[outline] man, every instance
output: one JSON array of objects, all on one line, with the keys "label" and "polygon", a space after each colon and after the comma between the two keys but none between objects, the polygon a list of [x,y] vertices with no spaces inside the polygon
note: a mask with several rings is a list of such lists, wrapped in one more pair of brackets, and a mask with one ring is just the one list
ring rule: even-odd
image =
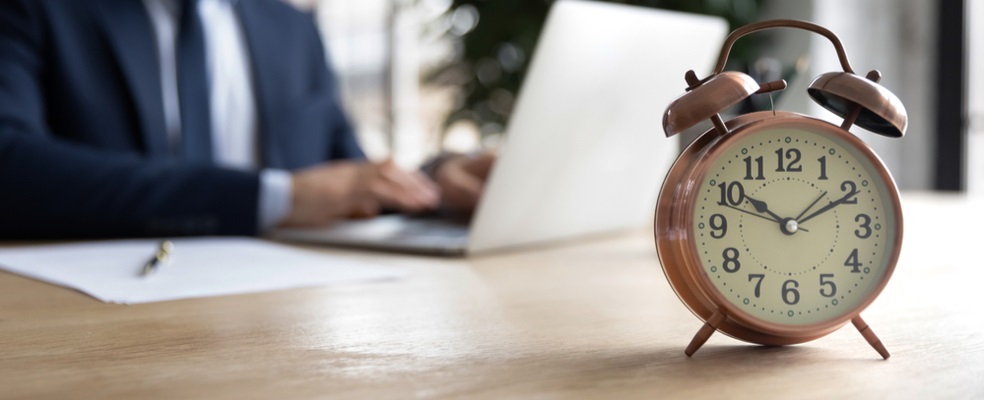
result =
[{"label": "man", "polygon": [[435,208],[441,202],[466,211],[474,206],[492,158],[449,157],[431,165],[437,184],[419,173],[402,171],[389,162],[367,163],[340,105],[334,76],[328,66],[313,18],[275,0],[0,0],[0,213],[0,236],[7,238],[208,235],[252,235],[275,226],[316,226],[344,217],[374,215],[383,207],[412,212]]}]

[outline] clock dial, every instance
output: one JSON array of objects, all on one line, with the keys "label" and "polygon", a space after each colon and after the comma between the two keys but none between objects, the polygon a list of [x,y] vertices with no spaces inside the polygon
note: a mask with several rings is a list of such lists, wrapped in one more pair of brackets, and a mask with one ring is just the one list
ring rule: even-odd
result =
[{"label": "clock dial", "polygon": [[729,138],[707,155],[713,160],[704,172],[694,199],[691,242],[709,284],[733,309],[757,320],[780,325],[800,326],[824,323],[856,311],[876,294],[895,260],[897,231],[895,192],[872,160],[840,136],[832,133],[837,127],[821,128],[816,124],[775,124],[766,129]]}]

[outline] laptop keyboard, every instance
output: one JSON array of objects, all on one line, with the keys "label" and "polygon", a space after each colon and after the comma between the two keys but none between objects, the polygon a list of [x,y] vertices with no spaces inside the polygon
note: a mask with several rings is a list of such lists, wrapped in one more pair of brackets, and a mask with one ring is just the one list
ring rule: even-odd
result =
[{"label": "laptop keyboard", "polygon": [[460,225],[444,220],[416,219],[411,219],[404,222],[403,226],[398,231],[394,232],[395,236],[411,236],[420,237],[424,236],[433,237],[464,237],[468,236],[468,227],[464,225]]}]

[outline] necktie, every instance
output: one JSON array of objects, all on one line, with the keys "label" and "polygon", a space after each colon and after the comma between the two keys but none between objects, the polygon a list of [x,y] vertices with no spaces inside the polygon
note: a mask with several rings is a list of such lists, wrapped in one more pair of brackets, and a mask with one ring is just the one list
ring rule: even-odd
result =
[{"label": "necktie", "polygon": [[179,100],[180,104],[182,154],[187,161],[198,163],[211,163],[212,159],[210,124],[210,114],[204,33],[198,13],[196,0],[181,0],[181,12],[177,51]]}]

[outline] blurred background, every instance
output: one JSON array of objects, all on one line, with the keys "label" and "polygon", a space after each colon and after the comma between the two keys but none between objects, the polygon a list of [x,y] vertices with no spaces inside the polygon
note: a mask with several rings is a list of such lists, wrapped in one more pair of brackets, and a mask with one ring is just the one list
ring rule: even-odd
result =
[{"label": "blurred background", "polygon": [[[372,159],[390,157],[410,169],[442,150],[463,152],[496,147],[503,137],[516,96],[552,0],[289,0],[297,6],[315,13],[332,63],[339,74],[345,103],[358,129],[361,142]],[[982,0],[627,0],[613,2],[719,16],[728,20],[732,29],[762,19],[789,18],[808,20],[829,28],[841,38],[857,73],[879,68],[883,75],[882,84],[900,97],[909,114],[909,127],[904,140],[887,139],[857,128],[852,129],[881,155],[903,190],[944,190],[983,195],[983,59]],[[741,39],[732,53],[728,69],[745,71],[762,81],[784,77],[790,87],[774,99],[774,107],[841,122],[808,99],[805,88],[816,75],[840,69],[831,44],[822,37],[795,30],[771,30]],[[769,98],[741,104],[730,113],[770,108]],[[654,113],[662,113],[666,104],[654,104]],[[653,126],[654,135],[663,135],[661,126]],[[681,38],[639,38],[643,40],[677,40]],[[677,139],[680,147],[694,136]],[[696,71],[702,78],[711,71]]]}]

